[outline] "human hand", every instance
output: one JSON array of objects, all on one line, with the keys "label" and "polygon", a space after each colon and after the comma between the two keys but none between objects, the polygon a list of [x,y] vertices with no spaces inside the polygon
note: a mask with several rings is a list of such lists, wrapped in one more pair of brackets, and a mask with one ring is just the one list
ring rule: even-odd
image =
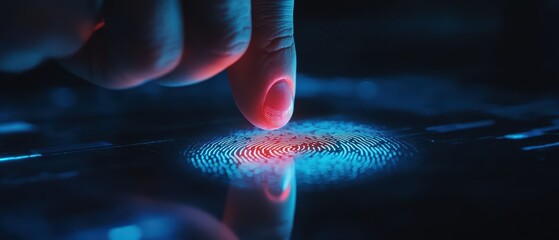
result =
[{"label": "human hand", "polygon": [[[0,70],[14,72],[27,70],[41,63],[44,59],[56,58],[71,72],[95,84],[112,89],[130,88],[148,82],[154,82],[167,86],[185,86],[208,79],[222,71],[227,70],[235,99],[239,109],[250,122],[263,129],[278,129],[288,122],[292,113],[295,88],[296,55],[293,38],[293,0],[78,0],[23,0],[19,1],[0,1],[0,26],[3,32],[0,38]],[[98,22],[103,22],[104,26],[99,28]]]}]

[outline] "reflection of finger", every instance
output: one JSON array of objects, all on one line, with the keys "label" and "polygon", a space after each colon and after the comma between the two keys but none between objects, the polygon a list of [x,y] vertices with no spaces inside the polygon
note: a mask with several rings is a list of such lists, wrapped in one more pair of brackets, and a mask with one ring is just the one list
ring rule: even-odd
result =
[{"label": "reflection of finger", "polygon": [[68,225],[72,226],[83,226],[76,229],[70,229],[74,232],[68,233],[66,237],[58,237],[55,239],[108,239],[145,239],[149,240],[162,239],[201,239],[234,240],[239,239],[230,229],[213,216],[201,209],[186,205],[166,202],[154,201],[148,199],[135,197],[130,197],[121,202],[115,204],[113,210],[97,212],[97,215],[87,217],[79,216],[75,219],[70,219],[71,224],[65,223],[55,223],[64,226]]},{"label": "reflection of finger", "polygon": [[194,0],[186,2],[184,7],[185,19],[185,47],[181,61],[175,70],[158,80],[160,84],[168,86],[176,86],[192,84],[209,78],[219,73],[239,59],[249,45],[251,28],[250,0]]},{"label": "reflection of finger", "polygon": [[228,71],[233,92],[238,108],[249,121],[258,127],[265,129],[276,129],[282,127],[290,120],[293,109],[293,103],[295,88],[296,57],[293,36],[293,0],[252,0],[252,13],[253,31],[250,45],[245,54]]},{"label": "reflection of finger", "polygon": [[183,46],[182,25],[182,16],[179,0],[113,0],[106,3],[104,16],[105,26],[93,35],[92,39],[74,57],[62,62],[71,72],[101,86],[112,88],[123,88],[135,86],[152,79],[163,75],[172,70],[178,62],[181,56]]},{"label": "reflection of finger", "polygon": [[234,240],[239,239],[230,229],[215,218],[202,210],[191,207],[183,207],[178,209],[172,209],[173,211],[177,211],[182,219],[182,224],[180,227],[181,231],[177,239],[207,239],[230,240]]},{"label": "reflection of finger", "polygon": [[291,233],[295,208],[296,192],[296,180],[294,176],[294,171],[293,163],[291,162],[285,166],[278,166],[282,171],[278,176],[269,178],[265,183],[254,183],[252,187],[239,187],[232,185],[229,190],[225,208],[224,221],[237,235],[243,239],[288,239]]}]

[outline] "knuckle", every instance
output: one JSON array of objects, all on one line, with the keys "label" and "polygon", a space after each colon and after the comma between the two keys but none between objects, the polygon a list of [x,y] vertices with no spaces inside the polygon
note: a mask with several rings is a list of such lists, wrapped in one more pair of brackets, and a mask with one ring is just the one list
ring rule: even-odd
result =
[{"label": "knuckle", "polygon": [[146,60],[141,67],[149,71],[158,71],[168,69],[177,64],[180,59],[182,50],[182,45],[176,44],[153,44],[148,46],[146,50],[145,49],[146,54],[145,58]]},{"label": "knuckle", "polygon": [[119,57],[132,67],[135,71],[139,71],[147,73],[156,73],[171,68],[177,64],[181,57],[182,49],[182,42],[176,41],[161,41],[148,38],[141,39],[139,37],[135,44],[127,45],[123,44],[118,46],[128,46],[121,49],[115,49],[115,53],[123,54]]},{"label": "knuckle", "polygon": [[198,25],[193,27],[198,29],[199,33],[198,41],[205,41],[198,44],[203,46],[207,46],[211,54],[222,56],[239,56],[243,54],[249,46],[252,29],[250,7],[250,0],[237,0],[233,1],[227,0],[211,0],[211,4],[207,3],[203,4],[208,7],[207,12],[218,13],[202,16],[206,24],[204,26]]},{"label": "knuckle", "polygon": [[211,51],[216,55],[231,56],[236,56],[241,55],[245,52],[249,45],[251,36],[251,27],[246,25],[238,25],[236,26],[232,26],[228,29],[227,29],[215,39],[213,44],[214,46]]},{"label": "knuckle", "polygon": [[57,36],[54,42],[55,47],[49,48],[55,52],[50,53],[54,57],[63,57],[71,55],[77,52],[82,47],[86,40],[87,33],[83,33],[82,29],[71,29]]},{"label": "knuckle", "polygon": [[295,40],[293,36],[293,33],[281,33],[274,36],[268,37],[261,41],[263,42],[257,46],[259,46],[259,50],[264,52],[271,53],[277,52],[282,50],[292,48],[295,44]]},{"label": "knuckle", "polygon": [[295,42],[294,41],[293,14],[293,1],[291,0],[274,1],[270,0],[256,0],[254,6],[254,37],[257,42],[255,46],[261,51],[272,53],[293,47]]}]

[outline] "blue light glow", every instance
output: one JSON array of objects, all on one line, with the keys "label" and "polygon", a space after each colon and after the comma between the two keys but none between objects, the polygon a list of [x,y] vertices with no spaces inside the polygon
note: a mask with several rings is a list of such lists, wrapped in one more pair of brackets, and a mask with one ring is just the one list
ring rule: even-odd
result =
[{"label": "blue light glow", "polygon": [[143,237],[147,239],[169,239],[171,235],[172,235],[176,232],[177,228],[176,224],[176,220],[166,216],[158,216],[156,217],[151,217],[144,219],[141,221],[137,222],[137,225],[141,227]]},{"label": "blue light glow", "polygon": [[516,140],[529,138],[543,135],[546,132],[536,131],[531,131],[527,132],[519,133],[508,134],[503,137],[509,139],[513,140]]},{"label": "blue light glow", "polygon": [[40,154],[36,153],[36,154],[25,155],[9,156],[4,156],[0,157],[0,162],[12,161],[21,160],[32,158],[34,158],[42,156],[42,154]]},{"label": "blue light glow", "polygon": [[109,230],[108,234],[108,238],[111,240],[138,240],[142,238],[142,231],[138,226],[134,225],[126,225],[128,226],[117,227],[110,230]]},{"label": "blue light glow", "polygon": [[455,123],[451,124],[443,125],[428,127],[425,129],[428,131],[440,132],[440,133],[456,131],[468,129],[484,127],[491,126],[495,124],[495,120],[484,120],[482,121],[471,122],[463,123]]},{"label": "blue light glow", "polygon": [[559,130],[559,125],[554,125],[556,126],[552,126],[541,128],[539,128],[533,129],[529,131],[516,133],[508,134],[502,137],[513,140],[523,139],[541,136],[545,135],[550,131],[552,131]]},{"label": "blue light glow", "polygon": [[45,154],[56,153],[65,152],[63,153],[73,152],[77,152],[90,149],[103,148],[114,146],[112,143],[104,141],[101,141],[97,142],[73,144],[58,146],[54,146],[36,149],[31,150],[34,152]]},{"label": "blue light glow", "polygon": [[527,151],[535,150],[539,150],[554,147],[559,147],[559,142],[554,142],[556,143],[552,143],[541,145],[531,146],[523,147],[522,150]]},{"label": "blue light glow", "polygon": [[235,183],[262,182],[272,179],[282,179],[269,176],[282,174],[279,170],[287,163],[293,161],[295,166],[295,175],[299,186],[307,187],[348,182],[370,176],[374,173],[391,167],[400,159],[409,155],[413,152],[410,146],[384,132],[379,131],[368,126],[345,122],[333,121],[308,121],[304,122],[292,122],[282,129],[274,131],[251,130],[237,131],[227,135],[189,146],[184,152],[188,165],[210,176],[228,180]]},{"label": "blue light glow", "polygon": [[0,134],[11,134],[15,133],[28,132],[33,130],[34,128],[35,127],[31,124],[26,122],[17,121],[17,122],[0,123]]}]

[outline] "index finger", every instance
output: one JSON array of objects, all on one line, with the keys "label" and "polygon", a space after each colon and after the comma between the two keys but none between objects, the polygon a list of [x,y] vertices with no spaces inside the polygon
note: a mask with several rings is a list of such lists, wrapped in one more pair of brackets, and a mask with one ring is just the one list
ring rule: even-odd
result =
[{"label": "index finger", "polygon": [[296,55],[293,34],[293,16],[294,0],[252,0],[252,22],[253,30],[249,47],[241,59],[231,66],[228,71],[234,97],[239,109],[248,120],[257,127],[270,130],[282,127],[290,120],[293,110],[296,82]]}]

